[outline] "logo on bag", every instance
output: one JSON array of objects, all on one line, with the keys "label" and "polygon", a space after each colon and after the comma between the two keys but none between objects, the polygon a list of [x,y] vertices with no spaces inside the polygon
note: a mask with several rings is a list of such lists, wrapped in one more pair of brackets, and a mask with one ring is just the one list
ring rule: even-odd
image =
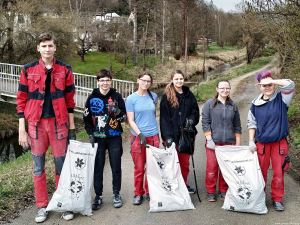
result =
[{"label": "logo on bag", "polygon": [[86,167],[86,160],[78,158],[77,158],[75,162],[75,168],[80,170]]},{"label": "logo on bag", "polygon": [[172,186],[170,182],[168,180],[164,179],[162,181],[162,187],[165,191],[170,192],[172,191]]},{"label": "logo on bag", "polygon": [[234,171],[237,176],[241,176],[245,175],[246,171],[244,166],[235,166],[235,167]]},{"label": "logo on bag", "polygon": [[244,186],[240,186],[237,191],[238,195],[238,196],[240,199],[240,200],[244,201],[249,202],[250,199],[252,194],[252,189],[251,191],[250,187]]},{"label": "logo on bag", "polygon": [[157,161],[157,164],[161,170],[164,170],[165,168],[165,162],[163,161]]},{"label": "logo on bag", "polygon": [[76,198],[78,199],[83,191],[84,190],[84,186],[83,179],[77,178],[72,177],[72,180],[70,184],[70,189],[72,196],[72,198]]}]

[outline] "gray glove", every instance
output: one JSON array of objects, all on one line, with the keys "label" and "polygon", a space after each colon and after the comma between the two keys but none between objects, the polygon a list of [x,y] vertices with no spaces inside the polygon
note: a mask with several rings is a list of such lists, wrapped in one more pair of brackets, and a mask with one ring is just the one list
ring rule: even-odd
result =
[{"label": "gray glove", "polygon": [[94,149],[95,143],[95,139],[93,135],[89,135],[89,141],[91,144]]},{"label": "gray glove", "polygon": [[215,150],[216,145],[215,144],[213,140],[214,139],[209,139],[211,140],[207,140],[206,147],[212,150]]},{"label": "gray glove", "polygon": [[138,135],[140,139],[140,144],[145,146],[145,148],[147,144],[145,136],[141,133]]},{"label": "gray glove", "polygon": [[249,143],[249,148],[252,153],[254,153],[257,149],[255,142],[252,140],[250,140]]}]

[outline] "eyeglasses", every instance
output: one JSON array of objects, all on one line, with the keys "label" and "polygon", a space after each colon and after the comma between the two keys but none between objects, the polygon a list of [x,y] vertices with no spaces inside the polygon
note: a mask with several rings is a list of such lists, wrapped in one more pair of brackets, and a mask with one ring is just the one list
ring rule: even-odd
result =
[{"label": "eyeglasses", "polygon": [[272,84],[262,84],[261,86],[264,88],[268,87],[272,87],[274,85]]},{"label": "eyeglasses", "polygon": [[152,81],[150,80],[138,79],[140,80],[144,83],[151,84]]},{"label": "eyeglasses", "polygon": [[107,79],[103,80],[105,79],[101,80],[103,79],[99,79],[99,82],[102,83],[109,83],[113,80]]},{"label": "eyeglasses", "polygon": [[225,90],[229,91],[227,90],[231,90],[231,88],[217,88],[223,91]]}]

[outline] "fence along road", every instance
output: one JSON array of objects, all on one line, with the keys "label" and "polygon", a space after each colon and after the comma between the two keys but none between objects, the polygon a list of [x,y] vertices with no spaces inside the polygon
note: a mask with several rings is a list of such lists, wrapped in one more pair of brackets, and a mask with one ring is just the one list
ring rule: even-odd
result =
[{"label": "fence along road", "polygon": [[[18,88],[19,81],[19,77],[21,70],[23,66],[22,65],[12,64],[0,63],[0,93],[1,97],[5,99],[7,98],[11,98],[15,99]],[[85,101],[90,93],[91,93],[92,89],[96,87],[96,80],[94,75],[90,75],[78,73],[74,73],[74,79],[76,90],[75,100],[76,106],[76,111],[81,112],[84,110]],[[124,99],[129,95],[134,92],[135,82],[117,79],[113,79],[112,83],[112,87],[116,89],[121,94]]]}]

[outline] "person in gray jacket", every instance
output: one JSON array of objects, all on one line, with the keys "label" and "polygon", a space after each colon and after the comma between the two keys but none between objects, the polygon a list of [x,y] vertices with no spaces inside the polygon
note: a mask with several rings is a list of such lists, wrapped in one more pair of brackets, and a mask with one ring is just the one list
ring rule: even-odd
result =
[{"label": "person in gray jacket", "polygon": [[216,189],[217,180],[219,180],[219,186],[220,198],[224,200],[228,187],[220,171],[214,150],[216,145],[222,146],[223,145],[240,145],[241,135],[241,125],[239,111],[237,105],[233,102],[229,96],[231,87],[229,81],[223,80],[218,82],[216,89],[216,96],[213,98],[205,102],[202,109],[202,126],[206,139],[206,177],[205,182],[207,193],[208,202],[214,202],[217,200]]}]

